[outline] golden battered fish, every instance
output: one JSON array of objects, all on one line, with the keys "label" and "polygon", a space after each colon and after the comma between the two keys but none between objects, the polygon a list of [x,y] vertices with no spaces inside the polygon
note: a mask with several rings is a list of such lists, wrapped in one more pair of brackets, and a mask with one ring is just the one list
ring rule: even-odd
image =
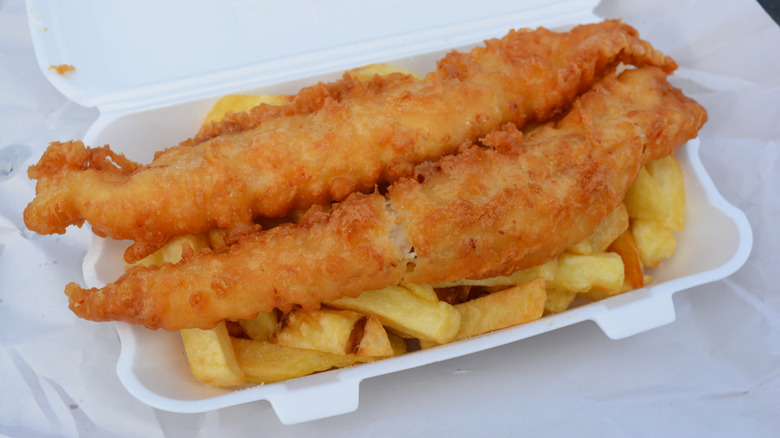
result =
[{"label": "golden battered fish", "polygon": [[379,194],[352,194],[329,213],[315,206],[299,225],[288,224],[246,236],[227,251],[193,254],[181,262],[160,267],[132,267],[115,282],[100,289],[84,289],[73,282],[66,287],[71,309],[80,317],[97,321],[118,320],[171,330],[195,327],[208,329],[224,319],[252,318],[256,313],[299,306],[310,310],[323,302],[402,282],[430,283],[490,277],[537,265],[558,256],[565,248],[585,238],[622,199],[644,162],[670,154],[695,135],[706,120],[706,110],[667,83],[665,71],[652,67],[610,75],[583,95],[561,121],[548,123],[527,136],[510,124],[486,136],[482,147],[466,141],[457,154],[418,166],[415,174],[392,185],[386,197]]},{"label": "golden battered fish", "polygon": [[387,198],[405,229],[417,257],[403,280],[414,283],[438,283],[495,277],[542,264],[556,257],[569,246],[583,240],[622,201],[642,166],[650,161],[671,154],[686,141],[695,137],[706,119],[706,110],[668,84],[661,69],[626,70],[619,77],[611,76],[583,96],[560,122],[547,124],[525,136],[511,123],[481,140],[484,148],[468,145],[457,154],[418,166],[415,178],[404,179],[390,187]]},{"label": "golden battered fish", "polygon": [[221,124],[212,124],[193,140],[158,153],[150,164],[141,166],[115,154],[96,153],[79,142],[52,143],[28,174],[37,181],[36,196],[23,213],[27,228],[42,234],[64,233],[67,226],[89,222],[97,235],[135,241],[125,254],[125,260],[132,263],[160,247],[172,236],[206,232],[217,227],[227,229],[228,244],[254,229],[258,217],[282,217],[292,210],[342,200],[355,191],[368,193],[412,173],[415,165],[453,153],[463,141],[475,141],[509,121],[520,128],[530,122],[545,122],[568,108],[574,99],[619,64],[657,65],[668,73],[676,69],[676,63],[639,38],[635,29],[618,21],[611,20],[581,26],[560,34],[545,29],[513,31],[503,38],[491,40],[467,53],[452,52],[439,62],[436,70],[420,80],[400,73],[361,82],[348,76],[334,84],[312,86],[281,107],[262,105],[244,116],[233,116]]}]

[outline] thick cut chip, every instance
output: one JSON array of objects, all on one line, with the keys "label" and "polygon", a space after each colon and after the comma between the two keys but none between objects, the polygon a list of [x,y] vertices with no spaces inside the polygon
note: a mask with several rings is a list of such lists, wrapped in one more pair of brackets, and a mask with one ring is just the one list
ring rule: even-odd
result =
[{"label": "thick cut chip", "polygon": [[621,257],[617,254],[605,252],[591,255],[579,255],[564,253],[558,258],[558,268],[554,279],[548,284],[552,288],[561,289],[581,293],[596,289],[617,293],[622,290],[624,278],[624,269]]},{"label": "thick cut chip", "polygon": [[426,296],[410,291],[407,287],[395,286],[390,286],[381,290],[367,291],[355,298],[341,298],[328,304],[334,307],[348,309],[376,317],[383,325],[394,330],[402,335],[439,343],[446,343],[452,340],[458,332],[461,321],[460,313],[451,305],[445,302],[430,299]]},{"label": "thick cut chip", "polygon": [[665,220],[661,223],[675,231],[682,232],[684,229],[686,209],[684,178],[682,170],[679,163],[674,156],[669,156],[652,161],[646,165],[647,170],[659,186],[663,194],[666,201],[665,205],[667,213]]},{"label": "thick cut chip", "polygon": [[567,249],[568,252],[576,254],[589,255],[606,251],[610,244],[623,232],[629,227],[629,221],[628,212],[625,204],[620,204],[600,223],[589,237]]},{"label": "thick cut chip", "polygon": [[[497,330],[515,326],[539,319],[544,314],[546,292],[544,279],[540,278],[524,284],[497,291],[481,297],[458,304],[454,306],[461,315],[461,326],[453,341],[465,339]],[[432,341],[420,340],[421,348],[430,348],[441,344]]]},{"label": "thick cut chip", "polygon": [[364,322],[362,329],[362,333],[359,334],[359,341],[357,341],[357,347],[354,354],[367,357],[388,357],[396,354],[396,349],[389,335],[379,320],[371,316],[363,316],[364,319],[359,320]]},{"label": "thick cut chip", "polygon": [[631,229],[638,247],[642,263],[645,267],[655,268],[659,265],[660,261],[668,258],[672,256],[676,249],[676,239],[672,230],[655,220],[648,220],[636,219],[632,221]]},{"label": "thick cut chip", "polygon": [[364,358],[354,355],[333,354],[314,350],[302,349],[278,345],[268,341],[261,341],[239,338],[231,338],[232,343],[240,369],[245,373],[247,383],[271,383],[300,377],[334,368],[342,368],[371,360],[371,358]]},{"label": "thick cut chip", "polygon": [[625,202],[630,218],[655,220],[675,231],[683,231],[685,219],[685,201],[684,182],[682,172],[678,162],[672,155],[662,159],[652,161],[641,169],[635,182],[629,189],[625,198]]},{"label": "thick cut chip", "polygon": [[276,330],[278,325],[278,319],[275,312],[260,312],[256,318],[249,320],[239,320],[239,324],[245,335],[254,340],[268,340]]},{"label": "thick cut chip", "polygon": [[454,306],[461,313],[461,326],[454,340],[467,338],[539,319],[543,315],[546,294],[545,289],[545,282],[543,278],[496,292]]},{"label": "thick cut chip", "polygon": [[369,356],[376,357],[391,356],[393,351],[390,341],[385,330],[382,325],[376,318],[353,311],[323,308],[311,311],[298,310],[291,312],[284,317],[278,329],[271,337],[271,341],[280,345],[298,348],[310,349],[337,354],[354,354],[358,356]]},{"label": "thick cut chip", "polygon": [[432,302],[436,302],[439,301],[438,297],[433,287],[429,285],[405,284],[403,287],[408,290],[422,299]]},{"label": "thick cut chip", "polygon": [[224,321],[211,330],[187,329],[180,331],[192,374],[199,381],[214,386],[235,386],[245,382],[245,376],[237,361],[226,325]]},{"label": "thick cut chip", "polygon": [[407,345],[405,340],[401,337],[393,333],[389,332],[387,334],[391,344],[393,352],[393,356],[397,356],[403,354],[407,352]]},{"label": "thick cut chip", "polygon": [[660,187],[647,170],[646,167],[642,167],[639,172],[635,181],[628,190],[624,200],[626,207],[631,218],[655,219],[657,220],[663,218],[666,214],[665,201]]},{"label": "thick cut chip", "polygon": [[558,263],[557,258],[544,264],[519,271],[507,276],[500,276],[477,280],[465,279],[454,282],[439,283],[432,286],[436,288],[457,287],[461,286],[498,287],[508,287],[523,284],[539,278],[544,279],[548,281],[554,278]]},{"label": "thick cut chip", "polygon": [[620,255],[624,265],[625,281],[630,289],[637,289],[644,286],[644,273],[638,246],[631,230],[626,230],[615,239],[609,247],[609,251]]},{"label": "thick cut chip", "polygon": [[546,296],[544,306],[545,313],[558,313],[568,309],[577,296],[578,292],[556,288],[548,287],[546,290]]}]

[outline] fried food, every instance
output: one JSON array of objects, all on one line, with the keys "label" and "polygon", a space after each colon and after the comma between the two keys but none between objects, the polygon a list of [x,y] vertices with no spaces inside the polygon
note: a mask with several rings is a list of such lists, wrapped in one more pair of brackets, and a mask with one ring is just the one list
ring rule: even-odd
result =
[{"label": "fried food", "polygon": [[245,382],[245,374],[239,365],[225,322],[223,321],[212,330],[187,329],[180,331],[191,371],[195,378],[204,383],[215,386],[233,386]]},{"label": "fried food", "polygon": [[[534,321],[545,315],[566,310],[575,302],[595,301],[640,288],[653,278],[645,274],[634,232],[629,226],[626,205],[621,203],[596,228],[590,236],[578,244],[568,247],[565,252],[550,262],[505,276],[430,285],[405,284],[361,293],[357,298],[341,298],[332,302],[324,302],[323,309],[305,312],[307,324],[320,318],[307,316],[339,309],[352,309],[367,318],[375,317],[386,330],[371,330],[366,343],[367,325],[317,324],[311,335],[319,339],[344,339],[344,331],[350,331],[353,346],[365,343],[373,348],[390,342],[395,356],[418,348],[428,348]],[[212,330],[189,329],[181,331],[186,351],[196,350],[190,361],[194,376],[203,383],[220,386],[232,386],[235,381],[224,377],[236,375],[233,363],[224,359],[230,356],[226,342],[215,343],[212,339],[222,339],[226,326],[238,327],[242,330],[230,330],[230,336],[250,339],[233,339],[233,349],[247,380],[257,383],[269,383],[280,378],[296,378],[318,371],[329,362],[334,367],[350,366],[373,358],[352,354],[328,354],[332,349],[329,343],[312,344],[307,335],[296,338],[315,350],[279,345],[278,333],[288,330],[279,318],[288,319],[290,314],[301,314],[298,309],[285,315],[277,311],[259,314],[257,318],[230,324],[219,324]],[[647,163],[642,169],[672,194],[684,183],[676,158],[671,155]],[[203,236],[193,235],[173,240],[144,260],[177,263],[185,246],[201,247]],[[638,177],[630,189],[639,205],[643,200],[654,205],[654,191]],[[685,214],[685,198],[672,198],[683,203],[668,203],[654,213],[658,219]],[[203,364],[201,357],[216,355],[213,360]],[[185,336],[185,332],[198,333],[197,337]],[[250,350],[260,354],[246,355]],[[650,223],[657,219],[641,219]]]},{"label": "fried food", "polygon": [[589,235],[602,220],[622,201],[644,164],[672,153],[685,141],[694,137],[706,119],[705,110],[666,82],[664,72],[655,68],[627,70],[617,78],[612,76],[584,95],[561,122],[547,124],[526,137],[511,124],[483,138],[486,149],[473,145],[464,147],[458,154],[420,165],[415,176],[401,181],[389,188],[388,199],[403,223],[416,255],[414,263],[403,279],[416,283],[437,283],[454,281],[460,278],[489,278],[542,264]]},{"label": "fried food", "polygon": [[489,41],[468,53],[450,53],[423,80],[400,72],[363,81],[347,75],[338,82],[307,87],[283,106],[261,105],[248,112],[229,116],[224,121],[207,125],[194,139],[157,153],[152,163],[142,166],[104,148],[92,149],[77,141],[52,143],[37,164],[28,169],[29,177],[37,180],[36,196],[23,213],[27,228],[42,234],[64,233],[67,226],[89,223],[96,234],[136,242],[125,252],[125,261],[137,261],[160,247],[172,236],[207,232],[214,228],[225,228],[228,244],[255,230],[257,217],[283,217],[293,209],[306,209],[313,205],[343,200],[353,192],[369,193],[412,173],[416,164],[455,152],[464,141],[475,141],[509,121],[518,127],[551,119],[567,109],[575,98],[619,64],[657,65],[668,73],[676,69],[676,63],[640,39],[634,29],[618,21],[611,20],[580,26],[561,34],[544,29],[510,32],[506,37]]},{"label": "fried food", "polygon": [[398,244],[394,238],[397,234],[394,216],[385,208],[385,199],[380,195],[359,195],[355,194],[327,212],[315,205],[297,225],[287,224],[246,236],[226,251],[194,253],[177,264],[166,263],[158,267],[132,266],[115,282],[100,290],[83,290],[73,282],[66,287],[74,312],[87,319],[136,321],[149,327],[175,330],[188,327],[211,328],[223,319],[252,319],[261,311],[272,311],[275,307],[289,312],[295,303],[306,309],[318,308],[322,300],[334,300],[343,296],[355,296],[364,290],[378,289],[401,280],[405,270],[409,249]]},{"label": "fried food", "polygon": [[71,309],[80,317],[97,321],[118,320],[171,330],[194,327],[211,328],[224,319],[252,319],[257,313],[297,306],[311,310],[324,302],[399,283],[432,283],[492,277],[543,264],[590,235],[603,218],[620,204],[644,163],[673,153],[681,144],[694,137],[706,118],[706,110],[667,83],[665,72],[657,68],[643,68],[610,75],[578,99],[570,112],[558,122],[550,122],[526,136],[512,124],[486,136],[483,147],[466,143],[457,154],[418,166],[413,177],[406,178],[391,186],[386,198],[380,194],[352,194],[329,213],[315,205],[298,225],[285,225],[248,235],[226,251],[192,254],[177,264],[165,264],[159,267],[132,266],[121,278],[101,289],[83,289],[73,282],[66,287]]},{"label": "fried food", "polygon": [[408,284],[403,287],[392,285],[379,290],[365,291],[355,298],[343,297],[327,304],[333,307],[353,310],[363,314],[375,317],[385,326],[390,328],[403,337],[414,338],[427,341],[442,343],[450,342],[457,334],[461,321],[461,317],[457,310],[452,305],[439,300],[433,288],[429,286]]},{"label": "fried food", "polygon": [[458,332],[453,340],[458,340],[501,329],[518,325],[539,319],[543,313],[546,294],[544,279],[537,279],[527,283],[502,290],[458,304],[454,306],[461,315],[461,324]]}]

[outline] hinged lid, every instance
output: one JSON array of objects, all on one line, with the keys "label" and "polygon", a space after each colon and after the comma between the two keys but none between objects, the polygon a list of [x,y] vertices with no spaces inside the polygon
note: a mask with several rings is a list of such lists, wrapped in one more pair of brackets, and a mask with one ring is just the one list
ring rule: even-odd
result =
[{"label": "hinged lid", "polygon": [[[303,77],[465,44],[504,34],[511,28],[561,25],[594,21],[593,9],[599,0],[529,0],[525,1],[485,0],[474,2],[395,0],[187,0],[137,0],[129,2],[27,0],[31,33],[40,67],[55,87],[72,100],[82,105],[118,109],[150,107]],[[75,70],[59,75],[51,66],[70,65]]]}]

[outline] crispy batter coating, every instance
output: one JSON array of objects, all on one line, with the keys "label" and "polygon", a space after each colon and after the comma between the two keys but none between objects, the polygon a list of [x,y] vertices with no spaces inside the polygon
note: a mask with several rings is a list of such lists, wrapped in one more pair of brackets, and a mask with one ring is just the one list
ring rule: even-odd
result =
[{"label": "crispy batter coating", "polygon": [[28,174],[37,181],[37,195],[23,213],[29,229],[43,234],[63,233],[68,225],[89,222],[98,235],[136,241],[124,255],[128,263],[142,258],[176,235],[202,233],[216,227],[227,228],[229,241],[254,230],[257,217],[282,217],[293,209],[305,209],[312,205],[343,200],[352,192],[371,193],[377,184],[385,186],[412,172],[416,164],[453,153],[464,140],[475,141],[508,121],[520,127],[529,122],[544,122],[568,108],[574,99],[620,63],[659,66],[669,73],[677,67],[673,61],[640,39],[634,29],[618,21],[611,20],[582,26],[561,34],[547,30],[515,31],[466,53],[452,52],[439,62],[436,70],[421,80],[398,73],[364,82],[346,76],[334,84],[310,86],[281,108],[262,105],[246,114],[229,116],[225,122],[209,125],[194,139],[158,153],[152,163],[129,170],[90,166],[89,162],[71,160],[71,152],[85,149],[79,142],[53,143]]},{"label": "crispy batter coating", "polygon": [[169,330],[192,327],[209,328],[222,319],[249,318],[257,312],[300,305],[306,308],[317,307],[318,303],[405,281],[426,283],[495,276],[545,262],[590,234],[603,217],[621,201],[643,163],[674,152],[681,144],[694,137],[706,118],[706,111],[667,83],[664,72],[656,68],[643,68],[609,76],[582,97],[561,121],[548,123],[526,137],[511,124],[484,138],[485,148],[466,143],[458,154],[420,165],[415,174],[392,185],[386,198],[378,194],[350,196],[329,214],[315,208],[300,225],[288,225],[248,235],[226,252],[196,254],[177,264],[154,268],[131,267],[120,279],[102,289],[85,290],[73,283],[67,286],[71,309],[79,316],[96,321],[121,320]]},{"label": "crispy batter coating", "polygon": [[432,283],[496,277],[541,264],[558,256],[565,248],[582,240],[621,202],[642,166],[651,160],[671,154],[686,141],[694,137],[706,119],[706,110],[669,85],[663,71],[653,68],[624,71],[619,77],[610,76],[576,102],[572,111],[557,124],[548,124],[526,136],[510,124],[482,140],[487,149],[466,145],[460,153],[418,167],[416,177],[400,181],[389,189],[388,199],[404,225],[417,257],[404,280],[415,283]]},{"label": "crispy batter coating", "polygon": [[290,311],[294,303],[308,309],[319,307],[322,300],[357,295],[364,290],[377,289],[400,281],[405,270],[409,250],[394,240],[395,217],[385,209],[386,200],[380,195],[354,194],[327,213],[315,205],[297,225],[288,224],[246,236],[224,252],[209,251],[191,255],[180,263],[154,267],[132,266],[115,282],[100,290],[83,290],[73,282],[66,287],[71,309],[83,318],[101,320],[122,320],[172,330],[188,327],[211,328],[223,319],[252,319],[260,311],[278,308]]}]

